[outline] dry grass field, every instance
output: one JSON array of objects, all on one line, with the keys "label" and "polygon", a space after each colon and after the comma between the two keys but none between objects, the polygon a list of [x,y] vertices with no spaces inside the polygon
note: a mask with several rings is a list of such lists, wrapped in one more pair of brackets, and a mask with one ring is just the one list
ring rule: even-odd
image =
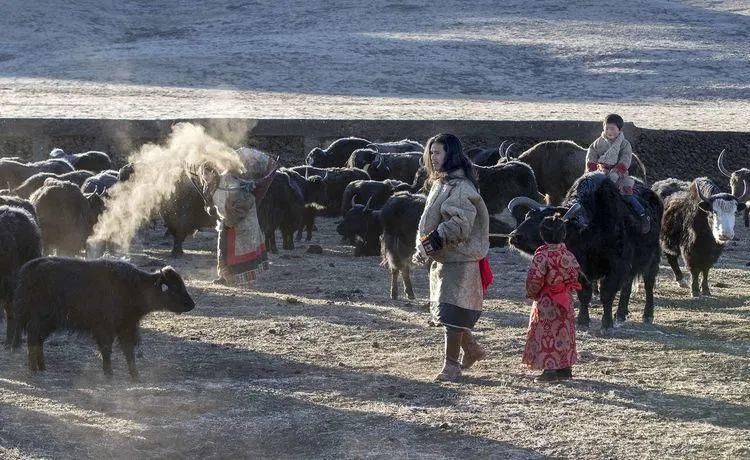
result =
[{"label": "dry grass field", "polygon": [[594,1],[524,0],[426,1],[360,0],[200,1],[179,0],[108,2],[96,0],[4,0],[0,22],[0,117],[17,118],[116,118],[143,119],[223,117],[234,118],[564,120],[597,120],[613,110],[642,128],[746,131],[750,96],[748,43],[750,39],[750,4],[745,0],[632,0],[609,5]]}]

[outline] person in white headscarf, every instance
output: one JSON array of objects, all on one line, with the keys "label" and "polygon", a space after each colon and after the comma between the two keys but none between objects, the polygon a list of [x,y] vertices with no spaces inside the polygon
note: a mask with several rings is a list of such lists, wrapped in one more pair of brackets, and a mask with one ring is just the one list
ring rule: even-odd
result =
[{"label": "person in white headscarf", "polygon": [[254,149],[240,148],[237,152],[245,168],[245,172],[239,173],[230,171],[219,174],[217,183],[208,191],[219,218],[217,224],[218,236],[217,267],[218,277],[214,283],[242,287],[250,287],[260,273],[269,269],[264,236],[260,228],[257,215],[257,207],[268,189],[278,166],[277,162],[264,153]]}]

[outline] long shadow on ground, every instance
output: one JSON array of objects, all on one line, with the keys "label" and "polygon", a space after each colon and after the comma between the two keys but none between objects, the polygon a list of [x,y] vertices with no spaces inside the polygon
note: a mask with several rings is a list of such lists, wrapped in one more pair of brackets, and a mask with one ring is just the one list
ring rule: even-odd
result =
[{"label": "long shadow on ground", "polygon": [[[419,413],[452,407],[461,396],[455,388],[388,375],[370,373],[355,369],[314,365],[263,352],[190,340],[147,329],[143,335],[147,358],[139,361],[144,384],[128,384],[122,357],[114,356],[115,380],[109,384],[103,379],[97,359],[86,342],[72,336],[63,347],[47,347],[48,370],[42,375],[28,376],[23,353],[3,358],[7,378],[0,381],[5,396],[0,414],[0,432],[4,441],[32,455],[114,456],[301,457],[408,456],[529,458],[541,456],[534,451],[519,449],[510,444],[412,422],[388,414],[394,411]],[[48,400],[67,409],[69,416],[51,416],[43,410],[20,407],[11,402],[26,398]],[[98,428],[86,427],[103,414],[108,418]],[[121,433],[123,424],[133,424],[125,434]],[[344,410],[328,406],[344,402]],[[107,442],[97,442],[102,435]]]}]

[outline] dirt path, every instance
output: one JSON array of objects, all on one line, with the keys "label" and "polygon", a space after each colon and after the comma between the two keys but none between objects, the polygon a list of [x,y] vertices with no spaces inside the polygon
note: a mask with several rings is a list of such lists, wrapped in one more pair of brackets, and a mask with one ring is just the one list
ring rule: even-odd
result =
[{"label": "dirt path", "polygon": [[[492,249],[491,260],[498,282],[490,288],[487,310],[477,326],[483,343],[491,349],[490,360],[479,363],[462,384],[436,384],[431,379],[440,367],[442,338],[440,330],[428,326],[422,302],[392,301],[387,297],[387,276],[376,258],[353,258],[335,235],[335,219],[322,219],[313,242],[324,246],[324,255],[309,255],[301,248],[272,257],[272,268],[251,293],[209,284],[214,274],[214,233],[207,232],[188,242],[185,259],[168,260],[169,243],[158,228],[143,235],[149,244],[132,258],[143,267],[172,263],[185,277],[198,306],[186,315],[154,314],[145,320],[140,368],[144,382],[129,384],[123,356],[114,355],[115,380],[105,382],[93,343],[84,337],[56,335],[46,345],[47,372],[32,377],[25,368],[24,353],[0,352],[0,456],[73,458],[194,457],[275,457],[536,458],[547,456],[586,458],[745,457],[749,455],[750,405],[750,284],[748,232],[743,226],[712,276],[713,299],[689,300],[686,291],[675,286],[664,267],[658,284],[655,326],[639,324],[643,295],[635,295],[629,323],[610,338],[578,333],[581,362],[575,369],[576,380],[558,385],[537,385],[519,364],[529,309],[521,290],[527,261],[508,249]],[[425,272],[417,272],[414,285],[420,300],[427,295]]]}]

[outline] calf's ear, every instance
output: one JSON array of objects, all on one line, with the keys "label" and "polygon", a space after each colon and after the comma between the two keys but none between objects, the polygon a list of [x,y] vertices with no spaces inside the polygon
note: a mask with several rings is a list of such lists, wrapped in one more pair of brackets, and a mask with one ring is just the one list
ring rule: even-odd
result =
[{"label": "calf's ear", "polygon": [[708,213],[712,211],[712,206],[710,203],[703,201],[698,204],[699,209],[703,211],[704,212]]},{"label": "calf's ear", "polygon": [[167,273],[175,270],[170,266],[165,266],[158,271],[154,273],[155,275],[155,279],[154,286],[160,288],[163,292],[167,290],[167,284],[166,286],[167,278]]}]

